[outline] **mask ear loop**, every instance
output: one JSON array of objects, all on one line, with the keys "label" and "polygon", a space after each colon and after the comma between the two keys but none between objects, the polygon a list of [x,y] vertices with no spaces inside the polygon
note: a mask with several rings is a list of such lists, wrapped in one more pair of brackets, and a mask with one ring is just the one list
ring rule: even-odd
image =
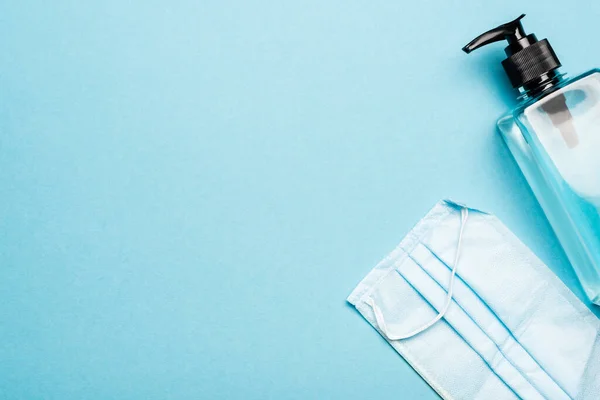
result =
[{"label": "mask ear loop", "polygon": [[464,228],[468,215],[468,208],[461,208],[461,216],[460,229],[454,261],[446,299],[444,306],[436,317],[421,327],[415,330],[405,334],[393,334],[388,331],[381,309],[377,306],[372,298],[368,297],[366,302],[371,306],[374,312],[377,324],[385,336],[389,340],[401,340],[410,338],[419,334],[431,327],[441,319],[447,312],[452,301],[454,284],[457,270],[461,247]]}]

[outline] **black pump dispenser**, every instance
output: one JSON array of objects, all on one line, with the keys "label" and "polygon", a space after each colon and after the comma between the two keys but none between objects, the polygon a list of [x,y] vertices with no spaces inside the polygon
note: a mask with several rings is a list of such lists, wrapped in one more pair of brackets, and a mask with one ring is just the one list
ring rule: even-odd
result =
[{"label": "black pump dispenser", "polygon": [[491,43],[507,39],[508,45],[505,49],[507,58],[501,62],[514,88],[524,87],[530,89],[556,76],[556,70],[562,65],[547,39],[538,41],[534,34],[527,35],[524,30],[521,21],[525,14],[514,20],[501,25],[482,34],[462,48],[467,54],[474,50]]}]

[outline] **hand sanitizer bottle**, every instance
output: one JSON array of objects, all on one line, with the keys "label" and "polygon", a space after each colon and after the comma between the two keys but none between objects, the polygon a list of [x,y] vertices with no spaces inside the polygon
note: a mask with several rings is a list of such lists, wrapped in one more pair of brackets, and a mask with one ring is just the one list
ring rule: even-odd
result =
[{"label": "hand sanitizer bottle", "polygon": [[515,20],[499,26],[479,36],[462,49],[467,53],[491,43],[503,40],[508,42],[505,52],[507,57],[502,63],[511,83],[519,92],[519,105],[499,119],[497,124],[500,132],[538,200],[564,249],[590,302],[600,305],[600,69],[594,69],[573,78],[568,78],[559,72],[560,63],[554,51],[546,39],[538,40],[534,34],[526,34],[521,21],[524,15]]}]

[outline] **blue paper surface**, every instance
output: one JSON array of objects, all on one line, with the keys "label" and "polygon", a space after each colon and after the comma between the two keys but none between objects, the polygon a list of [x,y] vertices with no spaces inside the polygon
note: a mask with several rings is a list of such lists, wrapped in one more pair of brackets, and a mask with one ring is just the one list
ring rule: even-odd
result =
[{"label": "blue paper surface", "polygon": [[344,300],[357,283],[439,199],[449,197],[496,214],[581,297],[581,291],[549,225],[495,129],[495,119],[514,103],[514,94],[501,68],[502,43],[465,56],[459,49],[480,32],[527,12],[525,29],[550,40],[570,75],[600,65],[597,42],[600,2],[497,1],[300,1],[115,1],[20,1],[0,3],[0,293],[0,398],[5,399],[352,399],[373,398],[434,399],[438,397]]}]

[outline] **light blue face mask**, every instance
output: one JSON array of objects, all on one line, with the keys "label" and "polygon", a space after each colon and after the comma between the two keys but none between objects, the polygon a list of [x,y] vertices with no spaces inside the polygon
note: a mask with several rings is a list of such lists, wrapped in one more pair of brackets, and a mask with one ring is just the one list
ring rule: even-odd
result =
[{"label": "light blue face mask", "polygon": [[537,257],[494,216],[447,201],[437,204],[403,240],[399,246],[370,272],[347,299],[444,399],[475,399],[490,400],[519,399],[600,400],[600,322]]}]

